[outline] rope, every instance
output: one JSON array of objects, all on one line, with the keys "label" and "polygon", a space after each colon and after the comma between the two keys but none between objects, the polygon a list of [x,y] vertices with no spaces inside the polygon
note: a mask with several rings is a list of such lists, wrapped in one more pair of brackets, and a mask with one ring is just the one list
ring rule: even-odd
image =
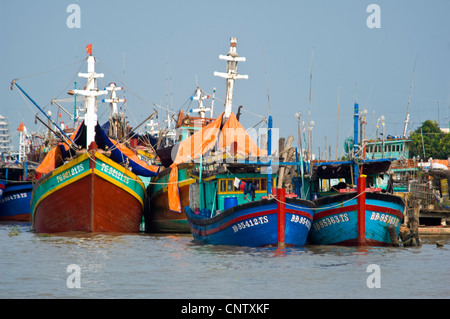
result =
[{"label": "rope", "polygon": [[53,72],[58,71],[65,68],[72,66],[76,64],[81,63],[85,61],[85,59],[81,60],[79,60],[70,64],[47,71],[33,74],[27,76],[23,76],[15,79],[16,81],[19,80],[30,78],[37,76],[42,75]]},{"label": "rope", "polygon": [[[157,185],[167,185],[172,184],[179,183],[187,181],[189,181],[192,179],[188,179],[184,180],[175,182],[148,182],[148,184]],[[86,152],[88,157],[96,164],[98,164],[97,163],[96,159],[91,156],[90,152]],[[135,181],[143,181],[140,178],[136,179],[132,178],[128,178]]]},{"label": "rope", "polygon": [[[312,210],[319,210],[336,208],[341,206],[344,204],[357,198],[363,194],[367,192],[366,191],[365,189],[363,192],[359,194],[354,197],[347,200],[339,204],[333,205],[335,206],[331,206],[324,208],[309,208]],[[286,203],[288,202],[283,202],[275,197],[271,194],[269,194],[268,197],[271,198],[275,199],[276,201],[286,205],[294,207],[299,207],[297,206],[292,204]]]},{"label": "rope", "polygon": [[4,179],[0,179],[0,181],[10,182],[19,183],[28,183],[32,181],[28,180],[14,180]]}]

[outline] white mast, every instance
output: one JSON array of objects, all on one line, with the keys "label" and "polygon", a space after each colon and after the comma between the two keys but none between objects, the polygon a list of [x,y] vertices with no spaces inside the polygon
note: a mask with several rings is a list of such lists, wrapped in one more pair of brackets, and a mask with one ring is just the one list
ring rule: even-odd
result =
[{"label": "white mast", "polygon": [[211,113],[210,117],[213,118],[214,103],[215,97],[216,88],[214,88],[213,91],[213,93],[211,105]]},{"label": "white mast", "polygon": [[118,108],[117,107],[117,103],[122,103],[126,102],[126,99],[119,99],[117,96],[116,91],[123,90],[123,87],[117,87],[115,83],[110,83],[110,85],[103,90],[105,90],[111,92],[110,94],[110,98],[106,99],[103,99],[102,102],[109,103],[110,103],[111,113],[111,117],[115,117],[119,116]]},{"label": "white mast", "polygon": [[87,83],[85,89],[81,90],[74,90],[74,93],[85,96],[85,118],[84,120],[87,131],[86,146],[87,148],[95,139],[95,127],[97,123],[97,96],[108,94],[106,90],[99,91],[97,87],[97,78],[103,78],[104,74],[99,73],[98,75],[95,71],[95,58],[90,54],[87,60],[88,67],[87,73],[78,73],[78,77],[88,78]]},{"label": "white mast", "polygon": [[26,126],[22,126],[24,127],[20,130],[19,131],[19,162],[22,163],[26,157],[26,150],[27,140],[26,142],[27,134],[27,130]]},{"label": "white mast", "polygon": [[227,61],[227,73],[218,72],[214,72],[214,75],[227,79],[226,91],[225,110],[225,114],[224,119],[226,120],[230,116],[232,109],[232,105],[234,82],[237,79],[248,79],[248,75],[239,75],[237,72],[237,66],[238,62],[245,62],[247,58],[243,57],[239,57],[236,51],[236,46],[237,38],[233,37],[230,40],[230,50],[226,56],[222,55],[219,55],[219,59]]},{"label": "white mast", "polygon": [[197,87],[196,92],[196,94],[189,99],[198,101],[198,108],[196,109],[192,109],[191,112],[198,112],[201,118],[205,118],[205,115],[206,111],[210,111],[212,109],[210,108],[206,108],[203,104],[203,100],[209,98],[209,95],[205,95],[204,92]]}]

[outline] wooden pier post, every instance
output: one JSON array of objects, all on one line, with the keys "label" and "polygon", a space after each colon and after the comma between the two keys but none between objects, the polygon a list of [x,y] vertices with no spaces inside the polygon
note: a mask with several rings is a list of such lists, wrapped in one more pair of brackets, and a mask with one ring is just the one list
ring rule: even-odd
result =
[{"label": "wooden pier post", "polygon": [[394,225],[389,225],[388,228],[388,230],[391,241],[393,247],[399,247],[399,242]]},{"label": "wooden pier post", "polygon": [[366,175],[361,174],[357,179],[357,196],[358,194],[357,203],[357,209],[358,223],[357,221],[358,229],[358,233],[357,244],[360,246],[366,246],[365,231],[365,209],[366,211],[365,203],[366,195],[365,197]]},{"label": "wooden pier post", "polygon": [[285,247],[285,189],[283,188],[277,188],[277,214],[278,236],[278,247]]}]

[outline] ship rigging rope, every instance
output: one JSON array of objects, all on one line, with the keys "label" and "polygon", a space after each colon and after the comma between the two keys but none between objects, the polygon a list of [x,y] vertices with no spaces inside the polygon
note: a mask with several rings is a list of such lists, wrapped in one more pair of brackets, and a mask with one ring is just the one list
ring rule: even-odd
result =
[{"label": "ship rigging rope", "polygon": [[[335,205],[323,208],[309,208],[312,210],[319,210],[330,209],[340,207],[344,204],[357,198],[363,194],[367,192],[366,191],[365,189],[364,191],[354,197]],[[296,205],[290,204],[286,202],[281,201],[271,194],[269,194],[268,197],[271,198],[275,199],[276,201],[289,206],[298,208],[298,206]],[[237,178],[233,173],[226,168],[228,172],[227,175],[231,175]]]},{"label": "ship rigging rope", "polygon": [[[188,179],[184,180],[175,182],[153,182],[149,181],[148,184],[161,185],[166,185],[180,183],[192,180],[193,179]],[[89,159],[95,163],[97,163],[96,159],[91,156],[90,152],[86,152],[88,157],[91,158]],[[143,182],[140,178],[136,179],[132,178],[129,177],[129,179],[136,181],[140,181]],[[126,169],[125,166],[124,168]],[[136,176],[138,176],[137,174]]]},{"label": "ship rigging rope", "polygon": [[58,71],[71,66],[84,62],[87,59],[82,59],[84,60],[77,60],[77,61],[64,66],[63,66],[53,69],[46,71],[33,74],[25,76],[20,77],[15,79],[16,81],[20,80],[34,77]]},{"label": "ship rigging rope", "polygon": [[[363,194],[364,194],[368,191],[365,190],[364,191],[349,199],[338,204],[332,206],[316,208],[310,208],[308,209],[315,210],[323,210],[335,208],[342,207],[342,205],[355,199],[356,199]],[[286,202],[283,202],[275,197],[271,194],[269,194],[268,197],[271,198],[275,199],[276,201],[286,205],[298,208],[298,206],[296,205],[290,204]]]},{"label": "ship rigging rope", "polygon": [[[23,77],[14,79],[14,81],[16,81],[37,76],[56,71],[66,67],[74,65],[78,63],[80,63],[80,67],[79,67],[76,73],[77,75],[80,71],[83,65],[80,62],[84,62],[84,60],[82,61],[78,61],[76,62],[63,67],[45,72],[38,73],[33,75]],[[26,97],[22,91],[18,90],[22,97],[25,101],[27,105],[34,114],[35,112],[35,108],[31,106],[31,105]],[[68,85],[61,90],[55,97],[59,97],[63,92],[66,92],[69,87],[70,84],[74,82],[74,80],[77,76],[76,74],[70,81]],[[42,110],[45,110],[47,106],[51,104],[53,102],[51,101],[50,101],[42,107]]]},{"label": "ship rigging rope", "polygon": [[[367,192],[365,189],[364,191],[349,199],[338,204],[332,206],[317,208],[310,208],[308,209],[315,210],[319,210],[330,209],[340,207],[344,204],[358,198],[358,197]],[[148,182],[148,184],[157,185],[163,185],[176,184],[187,181],[189,181],[192,179],[188,179],[184,180],[175,182]],[[268,197],[270,199],[275,199],[276,201],[285,205],[293,207],[298,208],[298,206],[284,202],[278,199],[271,194],[269,194]],[[92,158],[90,152],[87,152],[88,157],[94,162],[97,163],[95,159],[96,158]],[[143,182],[140,178],[138,179],[129,178],[132,180],[139,181]]]},{"label": "ship rigging rope", "polygon": [[[167,109],[154,103],[151,103],[146,100],[142,97],[132,90],[130,88],[125,82],[121,80],[109,70],[107,66],[104,64],[98,59],[96,59],[99,64],[109,73],[111,74],[113,78],[114,78],[125,87],[126,87],[128,91],[134,95],[145,104],[152,104],[162,109],[167,111]],[[174,112],[169,110],[170,113],[177,114]]]}]

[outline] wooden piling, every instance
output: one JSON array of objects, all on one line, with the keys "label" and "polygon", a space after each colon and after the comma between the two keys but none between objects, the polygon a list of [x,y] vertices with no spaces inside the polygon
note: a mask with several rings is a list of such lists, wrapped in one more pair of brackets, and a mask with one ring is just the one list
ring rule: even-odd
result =
[{"label": "wooden piling", "polygon": [[359,246],[363,246],[366,245],[365,230],[365,209],[366,211],[365,202],[366,197],[365,195],[366,175],[360,175],[357,180],[357,196],[358,194],[357,202],[358,230],[358,239],[357,241]]},{"label": "wooden piling", "polygon": [[391,240],[392,246],[397,247],[399,247],[399,242],[394,225],[389,225],[388,228],[389,235]]},{"label": "wooden piling", "polygon": [[283,188],[278,188],[277,191],[277,216],[278,232],[278,247],[285,247],[285,189]]}]

